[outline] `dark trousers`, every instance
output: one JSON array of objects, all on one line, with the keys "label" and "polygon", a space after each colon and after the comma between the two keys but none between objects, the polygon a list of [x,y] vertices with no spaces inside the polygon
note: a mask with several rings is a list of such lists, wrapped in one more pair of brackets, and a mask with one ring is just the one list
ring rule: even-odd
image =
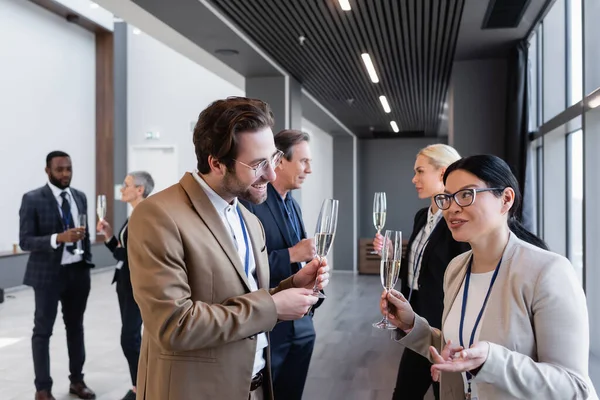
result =
[{"label": "dark trousers", "polygon": [[301,400],[306,380],[311,357],[316,337],[311,316],[306,316],[298,320],[279,323],[270,334],[271,356],[271,368],[273,380],[274,400]]},{"label": "dark trousers", "polygon": [[141,332],[142,320],[139,308],[133,297],[133,292],[130,280],[119,276],[116,281],[116,287],[122,323],[121,335],[120,340],[123,353],[128,363],[133,387],[136,386],[137,374],[141,343]]},{"label": "dark trousers", "polygon": [[65,325],[69,360],[70,382],[75,383],[84,380],[82,371],[85,360],[84,331],[83,325],[84,315],[90,290],[90,270],[85,262],[75,264],[62,266],[59,279],[56,283],[48,287],[40,288],[34,288],[35,300],[34,326],[32,340],[32,348],[36,390],[51,390],[53,382],[50,373],[50,365],[49,344],[57,314],[59,301],[61,303],[63,319]]},{"label": "dark trousers", "polygon": [[[400,363],[398,371],[396,385],[393,395],[393,400],[422,400],[427,392],[430,386],[433,385],[435,399],[439,400],[439,383],[432,381],[431,374],[431,363],[424,357],[405,347]],[[419,291],[413,291],[411,299],[411,306],[418,312],[418,307]]]}]

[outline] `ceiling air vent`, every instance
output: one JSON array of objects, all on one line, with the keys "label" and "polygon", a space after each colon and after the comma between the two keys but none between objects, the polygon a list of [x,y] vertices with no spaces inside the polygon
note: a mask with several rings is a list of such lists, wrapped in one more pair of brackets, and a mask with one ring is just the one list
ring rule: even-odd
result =
[{"label": "ceiling air vent", "polygon": [[525,12],[530,3],[531,0],[490,0],[483,23],[482,29],[491,29],[514,28],[518,27]]}]

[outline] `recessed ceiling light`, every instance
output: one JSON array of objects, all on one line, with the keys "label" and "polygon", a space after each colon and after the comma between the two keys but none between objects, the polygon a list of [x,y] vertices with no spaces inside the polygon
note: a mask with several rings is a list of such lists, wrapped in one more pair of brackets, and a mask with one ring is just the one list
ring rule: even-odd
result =
[{"label": "recessed ceiling light", "polygon": [[349,11],[351,10],[351,6],[350,5],[349,0],[339,0],[339,2],[341,9],[345,11]]},{"label": "recessed ceiling light", "polygon": [[141,30],[138,28],[133,28],[132,33],[133,31],[133,34],[137,35],[141,34]]},{"label": "recessed ceiling light", "polygon": [[391,109],[388,102],[386,97],[384,96],[380,96],[379,98],[383,108],[386,113],[390,113],[391,111]]},{"label": "recessed ceiling light", "polygon": [[99,5],[97,3],[91,2],[90,4],[90,8],[95,9],[99,8]]},{"label": "recessed ceiling light", "polygon": [[372,82],[374,83],[378,83],[379,81],[374,65],[369,54],[364,52],[361,56],[366,68]]},{"label": "recessed ceiling light", "polygon": [[394,132],[397,133],[399,132],[399,129],[397,123],[395,121],[391,121],[390,124]]},{"label": "recessed ceiling light", "polygon": [[216,55],[217,54],[227,56],[236,55],[240,54],[238,53],[240,52],[234,49],[219,49],[215,50]]}]

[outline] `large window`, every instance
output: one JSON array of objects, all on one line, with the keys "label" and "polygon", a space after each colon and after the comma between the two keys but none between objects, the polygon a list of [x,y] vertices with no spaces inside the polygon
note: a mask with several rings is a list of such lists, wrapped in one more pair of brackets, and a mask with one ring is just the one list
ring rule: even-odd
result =
[{"label": "large window", "polygon": [[583,42],[582,19],[582,0],[567,0],[567,7],[568,23],[569,27],[568,32],[569,39],[567,43],[569,60],[568,81],[569,88],[568,97],[569,105],[572,105],[582,100],[583,94]]},{"label": "large window", "polygon": [[567,192],[568,200],[568,232],[567,236],[568,240],[567,254],[574,267],[581,283],[583,279],[583,177],[583,133],[581,129],[567,136],[567,150],[568,188]]},{"label": "large window", "polygon": [[577,276],[586,291],[588,306],[590,334],[590,375],[596,387],[600,386],[600,293],[597,289],[600,285],[600,208],[597,204],[600,195],[600,107],[593,109],[577,106],[580,101],[587,105],[593,97],[589,95],[600,88],[600,36],[597,31],[600,18],[600,0],[556,0],[549,11],[530,37],[529,60],[530,89],[529,94],[531,132],[536,133],[530,165],[534,166],[538,232],[548,244],[552,251],[565,255],[570,259]]}]

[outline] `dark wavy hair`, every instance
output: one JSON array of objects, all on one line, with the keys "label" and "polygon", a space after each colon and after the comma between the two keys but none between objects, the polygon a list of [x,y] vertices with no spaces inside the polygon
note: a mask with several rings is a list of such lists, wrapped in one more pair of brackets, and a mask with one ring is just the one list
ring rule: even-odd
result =
[{"label": "dark wavy hair", "polygon": [[526,229],[521,223],[522,203],[522,195],[520,191],[518,182],[507,163],[497,156],[491,155],[475,155],[458,160],[449,166],[446,170],[443,179],[444,185],[451,173],[458,170],[463,170],[476,176],[490,188],[496,187],[502,189],[491,192],[497,197],[501,197],[505,188],[509,187],[513,189],[515,194],[514,202],[509,212],[508,224],[511,231],[520,239],[548,251],[548,247],[544,241],[534,234]]},{"label": "dark wavy hair", "polygon": [[193,140],[197,161],[197,168],[201,174],[207,174],[210,170],[208,159],[211,155],[225,165],[229,171],[233,170],[238,150],[237,146],[238,142],[237,135],[243,132],[254,132],[267,127],[272,128],[274,124],[274,117],[269,105],[261,100],[242,97],[228,97],[227,99],[215,101],[200,113],[199,117],[194,129]]}]

